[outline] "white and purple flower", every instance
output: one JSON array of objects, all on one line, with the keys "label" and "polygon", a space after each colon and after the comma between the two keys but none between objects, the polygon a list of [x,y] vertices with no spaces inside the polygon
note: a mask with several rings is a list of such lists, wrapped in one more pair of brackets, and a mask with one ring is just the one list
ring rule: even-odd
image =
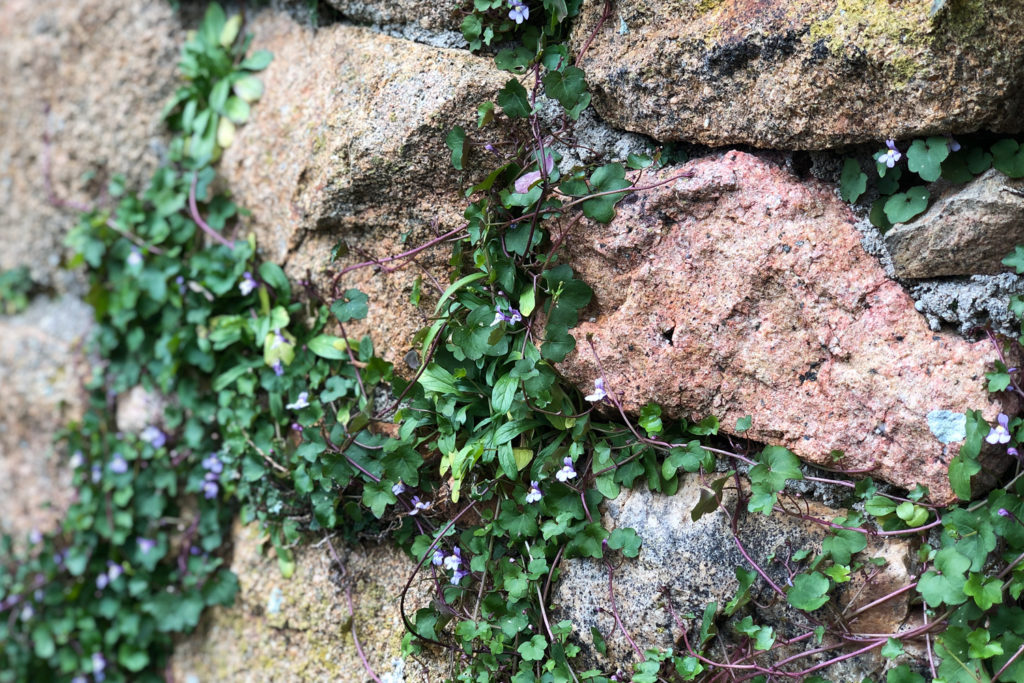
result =
[{"label": "white and purple flower", "polygon": [[876,158],[877,163],[884,164],[887,168],[892,168],[899,162],[902,157],[902,154],[896,146],[894,140],[890,139],[886,141],[887,151],[879,154]]},{"label": "white and purple flower", "polygon": [[129,464],[120,453],[114,453],[113,458],[109,466],[110,471],[119,474],[123,474],[127,472],[129,468]]},{"label": "white and purple flower", "polygon": [[307,407],[310,405],[308,401],[308,392],[299,392],[298,397],[295,402],[287,404],[285,407],[289,410],[299,410]]},{"label": "white and purple flower", "polygon": [[607,395],[603,378],[597,378],[594,382],[594,392],[591,394],[584,397],[586,401],[593,402],[597,402],[602,400],[607,397]]},{"label": "white and purple flower", "polygon": [[431,502],[424,502],[420,500],[418,496],[413,496],[412,500],[413,508],[409,513],[411,515],[416,515],[421,511],[428,510],[431,506]]},{"label": "white and purple flower", "polygon": [[537,502],[541,500],[543,496],[542,492],[539,488],[538,481],[531,481],[525,500],[528,504]]},{"label": "white and purple flower", "polygon": [[572,458],[567,456],[563,460],[563,467],[557,472],[555,476],[557,480],[564,483],[569,480],[577,477],[577,473],[574,468]]},{"label": "white and purple flower", "polygon": [[1009,442],[1011,438],[1008,428],[1009,417],[1006,414],[1000,413],[997,418],[997,426],[993,427],[985,439],[989,444],[1005,444]]},{"label": "white and purple flower", "polygon": [[258,284],[249,271],[243,272],[243,278],[238,287],[241,294],[245,297],[255,290]]},{"label": "white and purple flower", "polygon": [[156,426],[150,425],[145,428],[140,434],[140,438],[144,441],[150,444],[153,448],[157,449],[161,448],[166,444],[167,438],[166,434]]},{"label": "white and purple flower", "polygon": [[509,19],[515,21],[517,25],[521,24],[529,18],[529,9],[522,0],[510,0],[509,5],[511,9],[509,13]]},{"label": "white and purple flower", "polygon": [[495,326],[501,322],[512,323],[516,323],[522,320],[521,312],[516,309],[509,307],[508,314],[502,313],[502,308],[499,303],[495,308],[496,314],[491,326]]}]

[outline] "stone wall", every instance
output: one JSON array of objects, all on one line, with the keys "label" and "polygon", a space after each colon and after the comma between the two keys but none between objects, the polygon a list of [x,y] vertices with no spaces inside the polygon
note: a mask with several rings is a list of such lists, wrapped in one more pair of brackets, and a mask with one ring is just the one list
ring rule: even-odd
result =
[{"label": "stone wall", "polygon": [[[654,399],[672,416],[718,415],[727,428],[749,413],[758,441],[788,446],[809,462],[830,466],[832,450],[843,450],[842,464],[906,488],[923,481],[939,503],[952,500],[944,471],[955,450],[931,433],[930,412],[982,409],[987,419],[1019,407],[985,392],[984,373],[994,356],[990,346],[965,339],[956,331],[987,317],[1005,329],[1010,320],[1001,299],[1022,287],[1017,277],[999,273],[999,249],[975,249],[1001,239],[1009,252],[1023,222],[1022,200],[989,175],[937,202],[927,214],[881,239],[859,233],[864,217],[838,199],[835,184],[799,172],[795,151],[813,149],[834,162],[844,146],[898,136],[1021,130],[1024,52],[1019,40],[1024,2],[954,3],[932,15],[931,3],[773,2],[619,2],[602,22],[604,2],[587,0],[573,36],[595,95],[594,110],[584,114],[587,146],[617,157],[670,141],[761,148],[697,149],[699,158],[659,173],[691,175],[625,201],[611,226],[583,221],[573,227],[566,253],[597,293],[575,353],[560,368],[567,378],[589,392],[599,357],[628,411]],[[39,294],[26,313],[0,318],[0,376],[0,530],[20,533],[56,524],[72,491],[50,437],[78,413],[89,362],[79,351],[89,318],[76,277],[61,270],[63,237],[74,221],[74,207],[98,201],[112,172],[139,186],[164,153],[160,108],[174,88],[176,53],[194,16],[176,14],[162,0],[7,1],[0,10],[0,147],[0,269],[28,265]],[[397,3],[333,1],[342,21],[314,30],[275,6],[248,15],[255,47],[272,50],[276,59],[263,75],[267,93],[219,165],[238,201],[252,212],[237,229],[255,232],[263,257],[281,263],[292,278],[326,282],[344,265],[389,254],[457,226],[465,204],[443,140],[452,125],[473,126],[476,103],[491,98],[507,76],[461,46],[458,11],[415,0]],[[413,563],[390,547],[342,547],[346,576],[319,538],[299,549],[297,574],[285,581],[251,529],[238,528],[232,564],[243,585],[237,606],[216,610],[180,648],[172,667],[176,681],[365,680],[352,636],[353,624],[371,665],[384,680],[436,680],[451,664],[439,656],[420,662],[399,653],[403,627],[393,602]],[[400,364],[424,315],[404,302],[417,274],[444,280],[447,255],[441,248],[396,273],[368,272],[346,283],[371,295],[367,326],[385,357]],[[678,573],[698,571],[715,551],[697,540],[685,558],[670,554],[670,547],[697,536],[690,527],[649,536],[628,585],[639,596],[666,579],[651,568],[687,563]],[[613,525],[655,505],[672,521],[684,520],[695,488],[684,488],[672,499],[626,494],[605,512]],[[567,615],[581,619],[592,607],[567,597],[600,579],[585,562],[573,562],[558,599]],[[759,529],[763,538],[817,533],[800,524]],[[900,610],[877,623],[879,632],[909,618]],[[907,549],[892,543],[878,552],[904,559]],[[658,624],[631,612],[646,633],[657,634]],[[349,253],[332,264],[329,252],[342,241]],[[597,358],[582,340],[593,334]]]}]

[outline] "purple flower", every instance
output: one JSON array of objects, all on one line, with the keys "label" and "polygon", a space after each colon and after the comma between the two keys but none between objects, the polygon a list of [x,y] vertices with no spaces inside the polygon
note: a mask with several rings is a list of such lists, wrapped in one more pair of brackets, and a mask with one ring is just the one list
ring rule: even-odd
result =
[{"label": "purple flower", "polygon": [[126,260],[127,265],[133,269],[140,267],[143,263],[143,259],[141,253],[137,248],[133,247],[129,255]]},{"label": "purple flower", "polygon": [[1009,447],[1007,450],[1007,454],[1015,457],[1019,457],[1019,453],[1017,449],[1014,447]]},{"label": "purple flower", "polygon": [[102,478],[102,467],[98,464],[92,465],[91,475],[91,479],[93,483],[98,483]]},{"label": "purple flower", "polygon": [[522,315],[518,310],[510,307],[508,315],[502,313],[500,304],[495,307],[496,314],[491,326],[495,326],[500,322],[515,323],[522,320]]},{"label": "purple flower", "polygon": [[243,278],[239,285],[239,290],[243,296],[248,296],[259,285],[249,272],[247,271],[243,273]]},{"label": "purple flower", "polygon": [[299,423],[295,422],[294,421],[291,425],[291,429],[296,432],[300,433],[303,432],[303,428]]},{"label": "purple flower", "polygon": [[[540,169],[527,173],[517,179],[514,185],[515,192],[521,194],[528,192],[533,185],[543,177]],[[553,157],[549,154],[545,154],[544,159],[544,174],[550,174],[554,167],[554,162]]]},{"label": "purple flower", "polygon": [[443,550],[437,548],[434,553],[431,561],[434,566],[440,566],[443,564],[445,556]]},{"label": "purple flower", "polygon": [[97,576],[96,581],[96,585],[99,590],[103,590],[109,583],[109,579],[106,573],[102,573]]},{"label": "purple flower", "polygon": [[299,410],[309,406],[308,399],[308,392],[299,392],[298,397],[295,402],[287,404],[285,407],[289,410]]},{"label": "purple flower", "polygon": [[413,507],[409,514],[414,515],[418,514],[422,510],[426,510],[430,508],[431,504],[428,502],[421,502],[418,496],[414,496],[412,499]]},{"label": "purple flower", "polygon": [[484,145],[484,149],[489,152],[494,152],[495,148],[489,143],[488,143]]},{"label": "purple flower", "polygon": [[534,503],[540,501],[542,498],[542,494],[537,481],[531,481],[531,485],[525,498],[526,503]]},{"label": "purple flower", "polygon": [[577,472],[575,471],[571,457],[565,457],[563,460],[563,467],[555,474],[557,480],[564,483],[569,480],[577,477]]},{"label": "purple flower", "polygon": [[84,458],[82,453],[80,450],[76,450],[72,455],[69,460],[69,464],[73,469],[77,469],[81,467],[84,463]]},{"label": "purple flower", "polygon": [[391,487],[392,493],[397,496],[405,492],[406,488],[403,482],[400,480]]},{"label": "purple flower", "polygon": [[517,25],[522,23],[529,18],[529,8],[520,0],[510,0],[510,7],[512,8],[508,15],[511,20],[515,21]]},{"label": "purple flower", "polygon": [[120,453],[114,453],[113,459],[109,465],[109,469],[116,474],[122,474],[127,472],[129,468],[128,463]]},{"label": "purple flower", "polygon": [[605,388],[604,379],[599,377],[594,382],[594,386],[595,388],[593,393],[584,397],[586,401],[593,402],[597,402],[603,400],[607,395]]},{"label": "purple flower", "polygon": [[462,578],[463,578],[469,574],[470,572],[459,569],[455,569],[452,575],[451,580],[452,585],[458,585]]},{"label": "purple flower", "polygon": [[21,621],[30,621],[35,614],[34,608],[30,605],[25,605],[21,612],[20,617]]},{"label": "purple flower", "polygon": [[220,474],[223,470],[223,464],[215,452],[202,461],[202,467],[208,471],[215,474]]},{"label": "purple flower", "polygon": [[103,672],[105,668],[107,663],[105,658],[102,653],[97,652],[92,655],[91,659],[94,673],[98,673]]},{"label": "purple flower", "polygon": [[1009,419],[1007,415],[1000,413],[997,418],[998,425],[992,428],[984,440],[990,444],[1005,444],[1009,442],[1011,437],[1008,428],[1008,423]]},{"label": "purple flower", "polygon": [[876,158],[877,162],[885,165],[889,168],[893,168],[898,161],[902,158],[902,155],[896,146],[894,140],[890,139],[885,141],[888,148],[886,152],[879,154]]},{"label": "purple flower", "polygon": [[948,150],[952,152],[958,152],[961,148],[960,144],[952,135],[946,134]]},{"label": "purple flower", "polygon": [[167,439],[166,435],[157,427],[150,425],[145,428],[140,434],[140,438],[144,441],[148,443],[154,448],[158,449],[163,447],[166,443]]},{"label": "purple flower", "polygon": [[70,683],[87,683],[87,679],[83,676],[74,676],[76,677],[72,678]]},{"label": "purple flower", "polygon": [[282,364],[280,360],[276,360],[271,366],[276,376],[281,377],[284,373],[284,369]]},{"label": "purple flower", "polygon": [[204,496],[207,500],[212,499],[217,496],[219,489],[217,482],[208,480],[204,482],[202,488]]},{"label": "purple flower", "polygon": [[42,540],[42,534],[36,529],[32,529],[29,534],[29,540],[32,545],[39,544]]},{"label": "purple flower", "polygon": [[107,576],[112,583],[114,581],[123,574],[123,567],[119,564],[109,561],[108,562],[108,567]]},{"label": "purple flower", "polygon": [[462,562],[461,553],[461,549],[456,545],[453,550],[453,554],[445,557],[443,561],[444,567],[449,570],[454,571],[460,567]]},{"label": "purple flower", "polygon": [[997,512],[998,515],[1002,517],[1009,517],[1012,515],[1011,514],[1007,509],[1003,508],[999,508]]},{"label": "purple flower", "polygon": [[137,540],[138,547],[141,554],[145,555],[152,551],[156,546],[156,540],[148,539],[140,536]]},{"label": "purple flower", "polygon": [[274,331],[275,338],[272,344],[271,348],[274,348],[282,344],[289,345],[287,344],[291,344],[281,331],[280,328],[276,328]]}]

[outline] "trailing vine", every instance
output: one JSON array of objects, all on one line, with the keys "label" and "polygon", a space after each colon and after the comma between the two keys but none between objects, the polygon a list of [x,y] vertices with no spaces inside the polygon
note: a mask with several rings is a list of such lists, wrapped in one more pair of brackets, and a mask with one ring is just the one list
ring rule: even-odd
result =
[{"label": "trailing vine", "polygon": [[[174,634],[189,632],[209,606],[230,604],[239,587],[222,554],[236,514],[264,529],[286,577],[296,568],[292,547],[307,533],[334,535],[353,541],[365,533],[388,534],[417,565],[399,598],[407,631],[402,650],[411,655],[436,646],[456,653],[451,681],[618,681],[616,671],[582,670],[572,622],[553,620],[549,601],[565,562],[578,557],[608,562],[610,614],[638,657],[630,680],[824,680],[830,666],[873,650],[892,660],[886,682],[1024,680],[1024,624],[1018,602],[1024,587],[1021,470],[984,498],[968,504],[984,441],[1016,453],[1022,420],[1003,416],[991,427],[974,411],[964,416],[961,451],[949,470],[954,491],[966,503],[942,511],[928,504],[924,487],[901,496],[871,481],[819,478],[784,448],[721,438],[718,419],[668,420],[654,403],[630,417],[602,372],[587,396],[563,380],[556,367],[578,343],[570,332],[593,295],[560,254],[571,221],[608,223],[623,196],[642,189],[645,169],[665,165],[660,153],[590,166],[564,169],[549,119],[568,130],[589,102],[585,78],[565,44],[565,30],[580,2],[475,0],[461,27],[472,48],[496,47],[495,64],[511,74],[495,101],[480,104],[477,131],[454,128],[445,139],[456,170],[486,154],[498,164],[469,189],[465,224],[402,254],[336,269],[329,286],[290,282],[279,266],[259,260],[254,239],[231,239],[239,206],[214,191],[214,163],[263,91],[254,74],[270,63],[269,53],[249,52],[240,21],[213,5],[182,54],[183,85],[165,111],[174,137],[170,160],[139,195],[114,178],[109,191],[117,204],[87,211],[67,240],[88,276],[96,323],[86,415],[62,434],[77,489],[61,530],[0,545],[0,680],[158,681],[167,663]],[[640,554],[643,541],[632,528],[604,529],[599,506],[633,485],[671,496],[685,477],[698,477],[703,493],[692,515],[791,515],[829,530],[821,548],[784,556],[785,583],[748,554],[734,524],[733,540],[750,565],[735,570],[740,590],[726,605],[709,604],[700,615],[673,614],[675,649],[646,651],[634,641],[614,602],[615,568]],[[410,303],[427,309],[431,323],[415,336],[417,368],[404,378],[375,353],[372,337],[350,337],[347,327],[368,316],[367,297],[345,281],[354,270],[397,262],[440,244],[451,249],[449,281],[428,297],[417,280]],[[839,587],[858,573],[870,577],[877,563],[865,555],[869,537],[907,536],[918,545],[913,582],[869,603],[849,606],[854,615],[908,593],[924,608],[924,623],[890,634],[861,634],[829,608]],[[849,513],[818,520],[794,503],[788,484],[806,478],[848,489]],[[787,639],[754,619],[752,600],[781,601],[808,617],[809,631]],[[117,424],[117,404],[140,386],[166,404],[138,434]],[[1023,394],[1019,370],[1007,358],[989,374],[989,389]],[[0,295],[10,313],[24,308],[26,291],[7,275],[0,277]],[[500,120],[516,130],[518,143],[493,147],[478,131]],[[430,606],[407,610],[407,590],[425,576],[435,597]],[[927,654],[918,662],[905,657],[904,643],[924,639]],[[740,435],[756,417],[743,419],[730,431]],[[598,651],[610,634],[593,634]],[[1024,270],[1020,252],[1007,262]]]}]

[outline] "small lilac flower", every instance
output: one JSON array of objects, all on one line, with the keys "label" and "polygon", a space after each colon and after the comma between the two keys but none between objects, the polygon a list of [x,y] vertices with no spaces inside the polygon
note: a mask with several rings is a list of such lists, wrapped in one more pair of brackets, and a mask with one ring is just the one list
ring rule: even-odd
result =
[{"label": "small lilac flower", "polygon": [[97,576],[96,581],[96,587],[100,590],[104,590],[109,583],[109,578],[106,573],[102,573]]},{"label": "small lilac flower", "polygon": [[595,388],[593,393],[584,397],[586,401],[593,402],[597,402],[603,400],[607,395],[603,378],[597,378],[594,382],[594,386]]},{"label": "small lilac flower", "polygon": [[208,480],[204,482],[202,487],[204,496],[207,500],[215,498],[217,496],[219,489],[217,482]]},{"label": "small lilac flower", "polygon": [[997,418],[998,426],[991,428],[990,432],[985,439],[989,444],[1005,444],[1009,442],[1011,437],[1008,430],[1008,423],[1009,419],[1007,415],[1000,413]]},{"label": "small lilac flower", "polygon": [[510,307],[508,315],[502,313],[500,304],[495,307],[496,314],[494,320],[491,324],[491,326],[495,326],[500,322],[515,323],[522,320],[522,315],[518,310]]},{"label": "small lilac flower", "polygon": [[127,472],[129,468],[128,463],[120,453],[114,453],[113,459],[109,465],[109,469],[116,474],[122,474]]},{"label": "small lilac flower", "polygon": [[392,493],[397,496],[405,492],[406,488],[403,482],[400,480],[391,487]]},{"label": "small lilac flower", "polygon": [[243,296],[248,296],[259,285],[249,272],[247,271],[243,273],[243,278],[239,285],[239,290]]},{"label": "small lilac flower", "polygon": [[184,295],[186,292],[185,278],[179,275],[175,279],[176,284],[178,285],[179,293],[180,295]]},{"label": "small lilac flower", "polygon": [[103,672],[105,668],[107,663],[105,658],[102,653],[96,653],[93,654],[91,659],[93,667],[93,672],[98,673]]},{"label": "small lilac flower", "polygon": [[276,360],[271,366],[276,376],[281,377],[284,373],[284,368],[280,360]]},{"label": "small lilac flower", "polygon": [[209,472],[216,474],[220,474],[223,470],[223,464],[215,452],[202,461],[202,467]]},{"label": "small lilac flower", "polygon": [[302,433],[304,429],[299,423],[295,422],[294,421],[291,425],[291,429],[296,432],[301,433]]},{"label": "small lilac flower", "polygon": [[163,431],[155,426],[149,425],[140,433],[140,438],[151,445],[152,447],[157,449],[161,448],[166,444],[167,438]]},{"label": "small lilac flower", "polygon": [[1007,454],[1012,456],[1015,457],[1019,457],[1019,453],[1017,449],[1014,447],[1009,447],[1007,450]]},{"label": "small lilac flower", "polygon": [[108,569],[107,574],[110,581],[112,582],[114,581],[123,574],[123,567],[119,564],[112,562],[108,561]]},{"label": "small lilac flower", "polygon": [[1011,514],[1007,509],[1003,508],[999,508],[997,512],[998,515],[1002,517],[1009,517],[1012,515]]},{"label": "small lilac flower", "polygon": [[140,536],[137,540],[138,547],[141,554],[145,555],[152,551],[156,546],[156,540],[148,539]]},{"label": "small lilac flower", "polygon": [[81,451],[75,451],[72,455],[69,460],[69,464],[73,469],[77,469],[81,467],[84,463],[84,459],[83,455]]},{"label": "small lilac flower", "polygon": [[421,502],[418,496],[414,496],[412,499],[413,507],[409,514],[414,515],[418,514],[422,510],[428,510],[432,505],[428,502]]},{"label": "small lilac flower", "polygon": [[53,557],[54,564],[59,566],[63,564],[64,560],[64,557],[62,553],[56,553]]},{"label": "small lilac flower", "polygon": [[534,503],[540,501],[542,498],[542,494],[537,481],[531,481],[531,485],[525,498],[526,503]]},{"label": "small lilac flower", "polygon": [[282,344],[288,345],[290,343],[279,328],[276,328],[274,331],[275,338],[272,344],[271,348],[275,348]]},{"label": "small lilac flower", "polygon": [[575,471],[571,457],[565,457],[563,460],[563,467],[555,474],[557,480],[564,483],[569,480],[577,477],[577,472]]},{"label": "small lilac flower", "polygon": [[93,483],[98,483],[102,478],[102,467],[98,464],[92,465],[91,475],[91,479]]},{"label": "small lilac flower", "polygon": [[515,21],[517,25],[522,23],[529,18],[529,9],[524,3],[519,0],[510,0],[510,7],[512,8],[508,15],[511,20]]},{"label": "small lilac flower", "polygon": [[452,585],[458,585],[462,578],[463,578],[469,574],[470,572],[459,569],[455,569],[452,575],[451,580]]},{"label": "small lilac flower", "polygon": [[440,566],[443,564],[445,556],[443,551],[440,548],[435,550],[431,561],[434,566]]},{"label": "small lilac flower", "polygon": [[[540,169],[527,173],[517,179],[514,185],[515,192],[521,194],[528,192],[533,185],[543,177]],[[554,167],[554,160],[551,154],[545,154],[544,159],[544,174],[550,174]]]},{"label": "small lilac flower", "polygon": [[484,149],[489,152],[494,152],[495,150],[494,146],[489,143],[488,143],[484,145]]},{"label": "small lilac flower", "polygon": [[309,406],[308,399],[308,392],[300,392],[296,401],[285,406],[289,410],[299,410]]},{"label": "small lilac flower", "polygon": [[885,141],[889,150],[879,155],[876,159],[879,163],[885,164],[889,168],[893,168],[898,161],[902,158],[902,155],[896,146],[894,140],[890,139]]},{"label": "small lilac flower", "polygon": [[143,259],[141,254],[138,249],[133,247],[131,253],[127,256],[126,262],[128,266],[134,269],[141,267],[143,263]]},{"label": "small lilac flower", "polygon": [[71,679],[71,683],[87,683],[87,679],[83,676],[76,676]]},{"label": "small lilac flower", "polygon": [[34,608],[30,605],[25,605],[20,614],[20,619],[23,621],[28,621],[32,619],[35,614]]},{"label": "small lilac flower", "polygon": [[462,562],[461,553],[461,549],[457,546],[455,546],[452,554],[444,558],[443,562],[445,569],[452,570],[452,571],[456,570],[460,567]]},{"label": "small lilac flower", "polygon": [[42,540],[42,534],[36,529],[32,529],[29,534],[29,540],[32,545],[39,544]]},{"label": "small lilac flower", "polygon": [[946,136],[947,140],[947,145],[950,152],[956,152],[960,150],[961,146],[959,142],[951,135],[947,134]]}]

